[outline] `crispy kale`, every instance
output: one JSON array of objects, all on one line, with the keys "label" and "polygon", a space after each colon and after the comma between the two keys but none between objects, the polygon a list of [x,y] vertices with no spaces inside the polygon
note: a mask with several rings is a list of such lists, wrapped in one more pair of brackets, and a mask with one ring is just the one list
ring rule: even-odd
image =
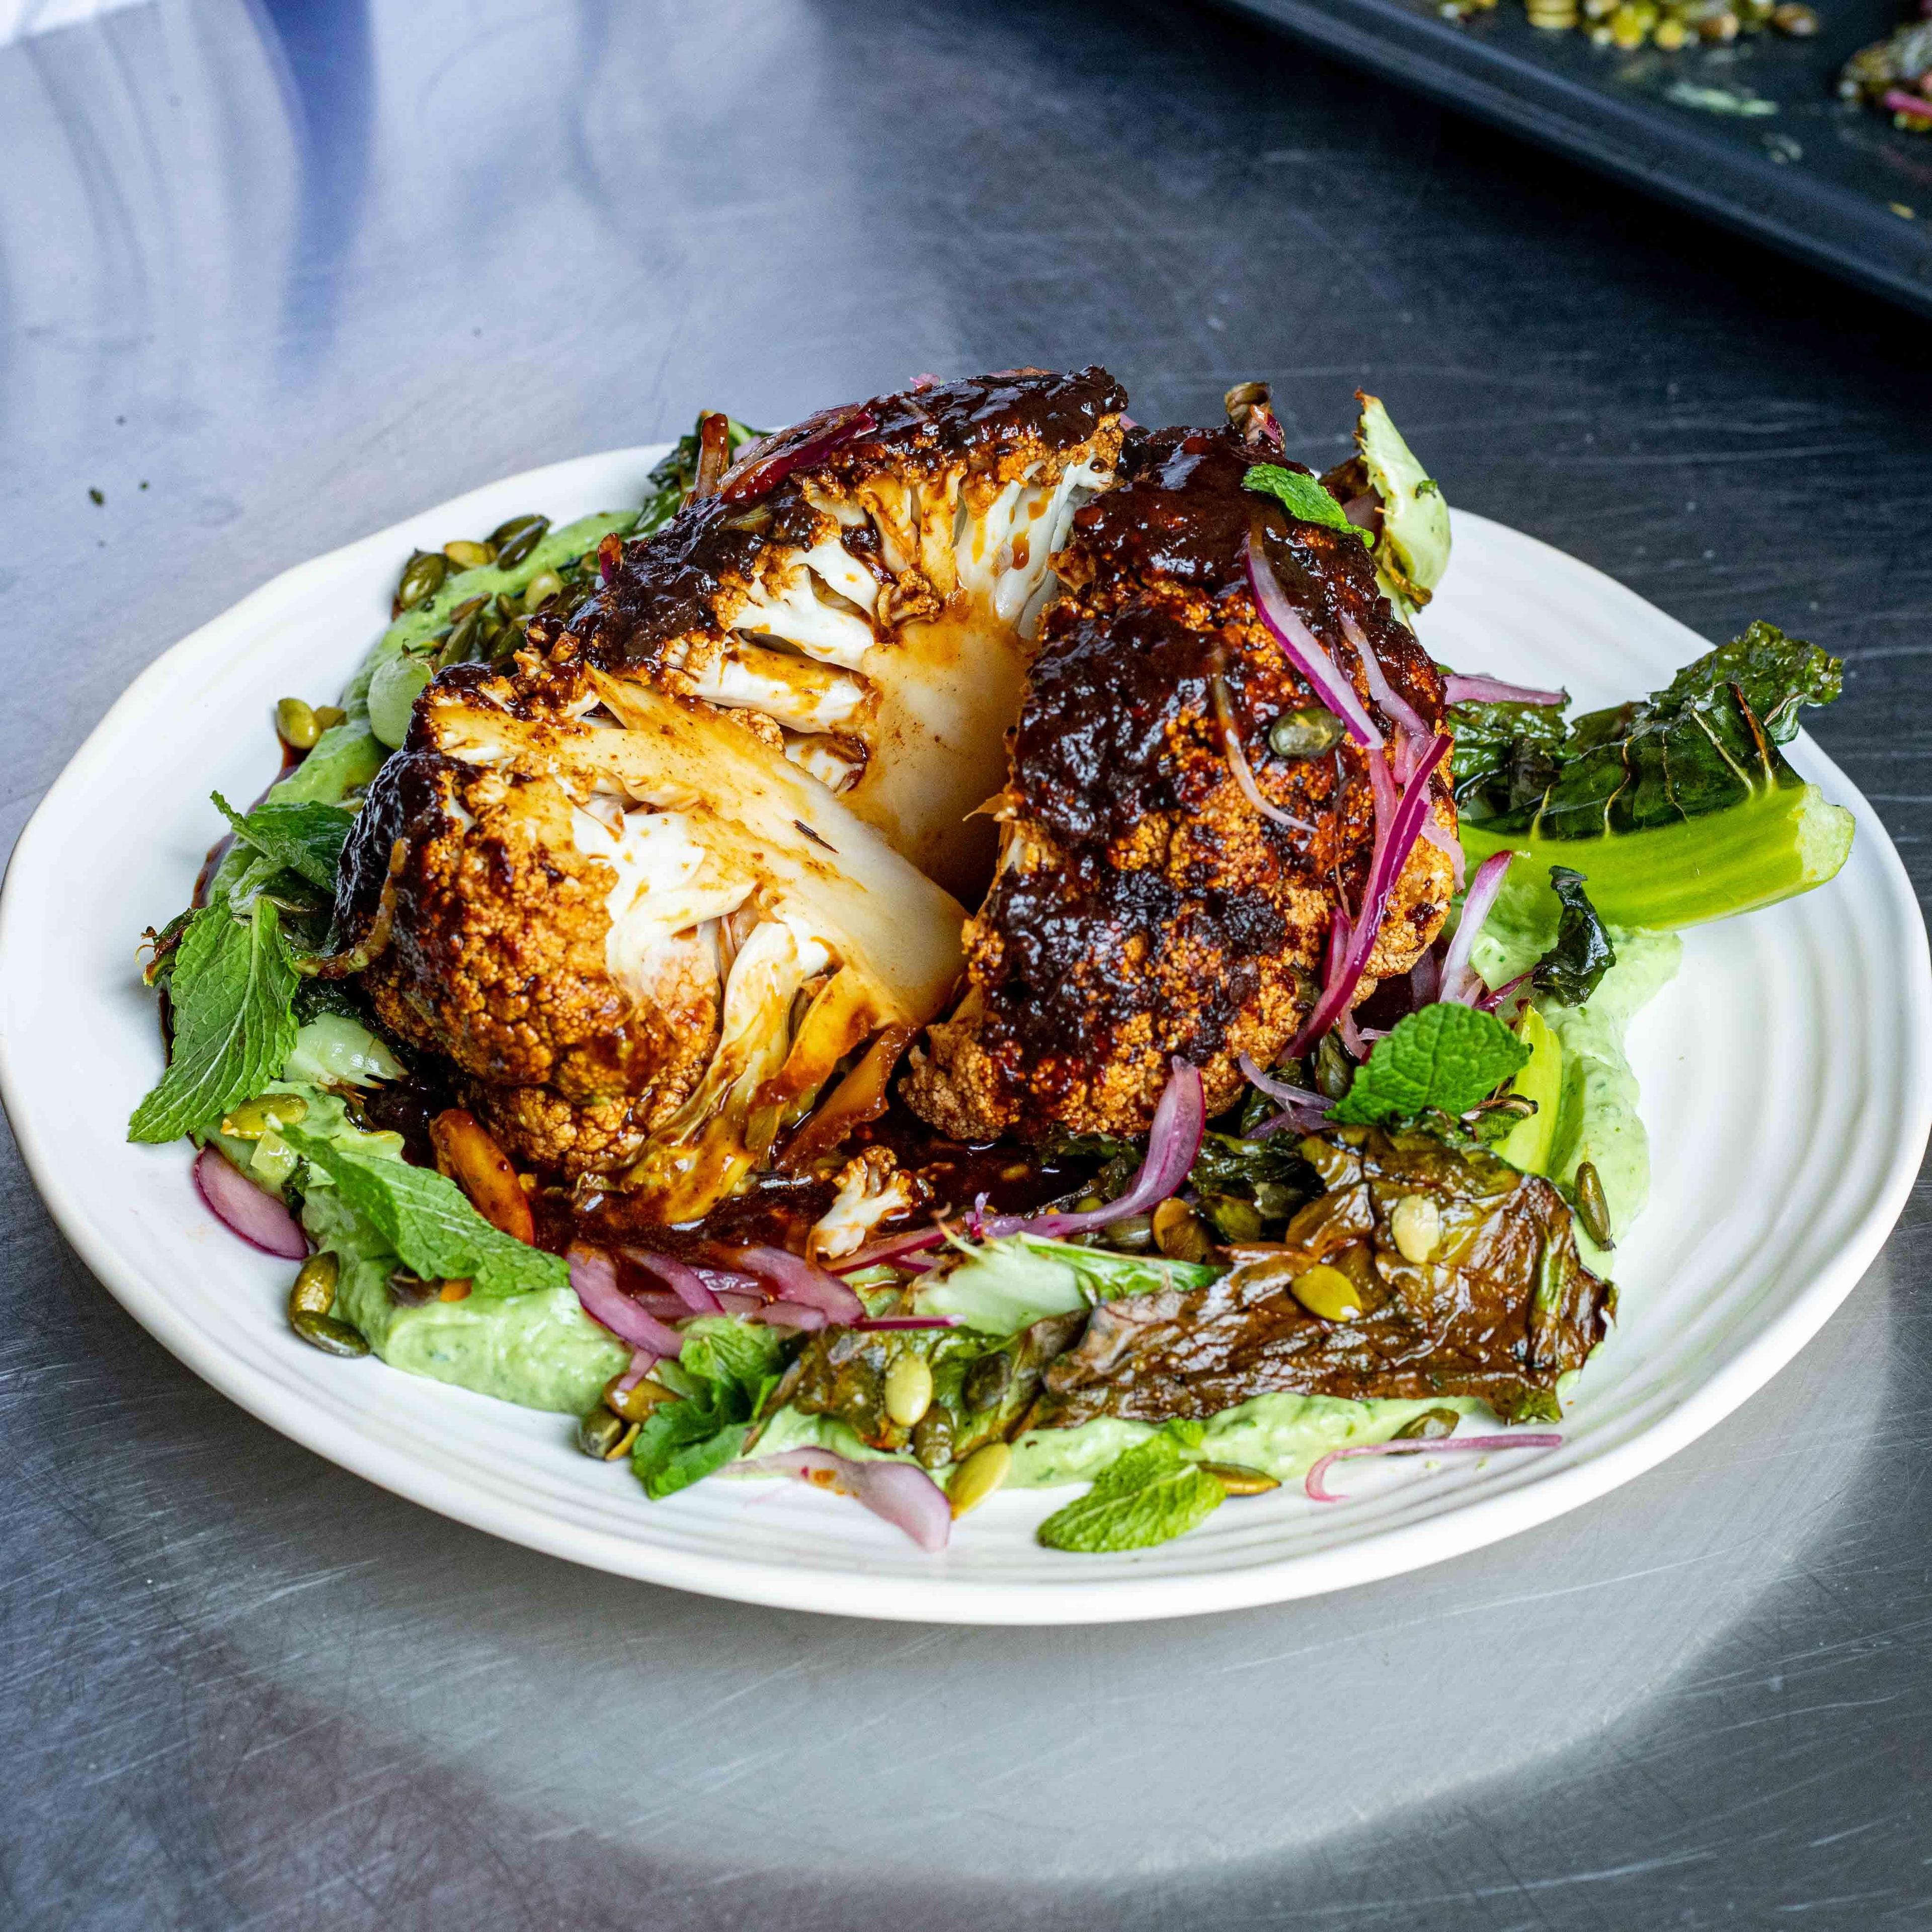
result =
[{"label": "crispy kale", "polygon": [[1505,848],[1526,854],[1505,888],[1505,909],[1555,925],[1559,908],[1545,880],[1553,863],[1585,872],[1597,911],[1612,926],[1665,930],[1747,910],[1806,890],[1834,875],[1850,850],[1852,819],[1798,776],[1778,748],[1796,735],[1802,707],[1832,702],[1841,688],[1842,665],[1824,651],[1758,622],[1738,638],[1681,669],[1668,686],[1644,699],[1576,717],[1556,745],[1551,723],[1531,721],[1526,706],[1457,706],[1455,777],[1464,809],[1463,844],[1472,862]]}]

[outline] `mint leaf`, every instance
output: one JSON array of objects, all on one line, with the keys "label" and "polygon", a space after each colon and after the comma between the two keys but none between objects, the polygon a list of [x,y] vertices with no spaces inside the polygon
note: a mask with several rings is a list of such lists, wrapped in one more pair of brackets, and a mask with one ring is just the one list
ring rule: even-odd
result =
[{"label": "mint leaf", "polygon": [[1527,1061],[1530,1051],[1496,1018],[1455,1001],[1430,1005],[1402,1019],[1376,1047],[1331,1114],[1338,1123],[1366,1124],[1414,1116],[1433,1109],[1456,1116],[1478,1105]]},{"label": "mint leaf", "polygon": [[1223,1502],[1226,1492],[1216,1479],[1184,1460],[1177,1444],[1164,1432],[1125,1452],[1101,1473],[1088,1492],[1050,1516],[1037,1530],[1038,1541],[1047,1547],[1078,1553],[1106,1553],[1151,1546],[1179,1536],[1199,1524]]},{"label": "mint leaf", "polygon": [[294,1043],[297,1027],[292,1006],[297,979],[274,904],[258,900],[246,919],[237,919],[224,900],[194,914],[172,956],[169,989],[174,1016],[172,1049],[166,1071],[131,1116],[128,1136],[136,1142],[164,1142],[218,1121],[227,1109],[256,1094],[278,1075]]},{"label": "mint leaf", "polygon": [[353,814],[333,805],[315,802],[268,802],[258,806],[245,815],[238,814],[218,791],[211,794],[214,804],[228,820],[237,838],[319,888],[333,892],[344,844],[353,822]]},{"label": "mint leaf", "polygon": [[652,1500],[661,1499],[710,1475],[740,1454],[748,1430],[782,1374],[783,1339],[771,1328],[707,1316],[688,1324],[678,1360],[660,1364],[655,1376],[682,1399],[656,1408],[641,1426],[632,1451],[632,1468]]},{"label": "mint leaf", "polygon": [[1244,488],[1276,497],[1291,518],[1348,532],[1369,544],[1369,533],[1349,521],[1341,505],[1316,478],[1274,464],[1258,464],[1250,466],[1243,476]]},{"label": "mint leaf", "polygon": [[566,1262],[501,1232],[477,1212],[460,1188],[439,1173],[396,1159],[363,1153],[293,1124],[278,1130],[290,1148],[328,1175],[345,1204],[380,1233],[406,1268],[424,1280],[470,1280],[477,1294],[502,1295],[567,1285],[569,1274]]}]

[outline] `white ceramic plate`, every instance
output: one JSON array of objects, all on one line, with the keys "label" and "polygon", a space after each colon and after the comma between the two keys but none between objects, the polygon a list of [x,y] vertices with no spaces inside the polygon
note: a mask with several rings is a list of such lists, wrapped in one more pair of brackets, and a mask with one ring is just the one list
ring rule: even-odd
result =
[{"label": "white ceramic plate", "polygon": [[[1631,1040],[1657,1175],[1651,1208],[1619,1249],[1620,1323],[1583,1376],[1555,1452],[1348,1466],[1346,1504],[1317,1507],[1291,1490],[1223,1508],[1195,1533],[1154,1550],[1100,1558],[1046,1552],[1031,1534],[1064,1491],[996,1496],[932,1557],[854,1504],[799,1485],[710,1483],[653,1504],[624,1468],[589,1463],[572,1446],[569,1422],[307,1348],[286,1326],[287,1265],[250,1252],[212,1220],[190,1188],[187,1146],[130,1146],[124,1124],[160,1067],[154,1009],[134,964],[138,931],[179,909],[218,824],[207,794],[254,796],[272,766],[269,709],[286,692],[333,696],[385,622],[390,586],[405,554],[533,508],[562,519],[638,501],[656,448],[591,456],[486,488],[284,574],[171,650],[134,685],[77,754],[21,836],[0,904],[0,1092],[29,1168],[64,1232],[126,1309],[184,1362],[266,1423],[366,1478],[470,1525],[574,1561],[674,1586],[794,1608],[894,1618],[1023,1624],[1148,1618],[1252,1605],[1359,1583],[1472,1550],[1591,1501],[1683,1447],[1760,1387],[1815,1333],[1876,1255],[1917,1172],[1932,1112],[1932,989],[1925,932],[1905,872],[1874,814],[1816,747],[1800,740],[1793,762],[1858,816],[1853,856],[1831,886],[1766,913],[1688,934],[1681,975],[1637,1020]],[[1455,562],[1422,631],[1438,658],[1608,701],[1658,685],[1706,643],[1588,566],[1506,528],[1466,514],[1456,518]]]}]

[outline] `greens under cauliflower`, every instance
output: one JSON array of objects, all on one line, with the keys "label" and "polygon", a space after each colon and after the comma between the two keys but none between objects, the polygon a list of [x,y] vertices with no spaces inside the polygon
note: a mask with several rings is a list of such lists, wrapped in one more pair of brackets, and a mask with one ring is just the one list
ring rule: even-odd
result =
[{"label": "greens under cauliflower", "polygon": [[766,436],[710,412],[653,471],[643,505],[557,526],[533,514],[406,561],[388,627],[336,706],[278,708],[290,769],[230,826],[190,909],[148,937],[170,1031],[170,1064],[130,1123],[136,1140],[195,1142],[195,1184],[230,1228],[298,1268],[288,1312],[304,1342],[577,1418],[580,1447],[630,1466],[654,1501],[712,1474],[792,1475],[850,1493],[928,1549],[999,1487],[1091,1482],[1039,1529],[1048,1547],[1090,1554],[1142,1548],[1291,1480],[1318,1504],[1341,1458],[1555,1444],[1566,1392],[1616,1315],[1615,1245],[1644,1206],[1648,1168],[1624,1030],[1675,968],[1678,927],[1771,903],[1836,873],[1852,826],[1784,758],[1801,708],[1837,695],[1837,662],[1762,624],[1630,704],[1571,718],[1563,697],[1436,665],[1413,628],[1450,560],[1447,506],[1377,398],[1363,395],[1352,454],[1322,475],[1289,459],[1264,384],[1230,391],[1224,427],[1142,430],[1103,370],[918,382]]}]

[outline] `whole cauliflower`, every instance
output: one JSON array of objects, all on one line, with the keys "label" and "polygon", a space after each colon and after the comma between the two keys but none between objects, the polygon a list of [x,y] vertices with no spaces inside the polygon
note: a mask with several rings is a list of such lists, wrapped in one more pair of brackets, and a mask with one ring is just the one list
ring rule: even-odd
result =
[{"label": "whole cauliflower", "polygon": [[[1272,755],[1268,734],[1313,696],[1257,614],[1240,561],[1252,525],[1301,616],[1371,698],[1393,691],[1432,730],[1442,717],[1442,680],[1378,590],[1376,564],[1355,533],[1300,520],[1242,485],[1274,425],[1256,385],[1234,428],[1123,434],[1124,394],[1102,370],[1024,370],[921,387],[815,417],[724,460],[725,440],[698,463],[692,500],[648,539],[604,541],[601,589],[568,614],[536,616],[512,670],[466,664],[445,671],[417,700],[406,742],[374,779],[344,856],[336,922],[381,1020],[403,1042],[448,1062],[464,1098],[514,1159],[632,1198],[632,1220],[689,1222],[779,1159],[838,1178],[838,1204],[820,1244],[829,1253],[909,1203],[910,1178],[837,1151],[851,1124],[880,1111],[896,1060],[936,1016],[902,1090],[929,1122],[961,1138],[1144,1130],[1175,1053],[1202,1066],[1216,1108],[1238,1090],[1238,1054],[1270,1062],[1310,1012],[1333,913],[1359,898],[1378,816],[1367,766],[1352,747]],[[1369,968],[1405,971],[1440,927],[1452,890],[1446,852],[1420,844],[1404,869]],[[1455,825],[1446,786],[1434,807],[1438,839]]]}]

